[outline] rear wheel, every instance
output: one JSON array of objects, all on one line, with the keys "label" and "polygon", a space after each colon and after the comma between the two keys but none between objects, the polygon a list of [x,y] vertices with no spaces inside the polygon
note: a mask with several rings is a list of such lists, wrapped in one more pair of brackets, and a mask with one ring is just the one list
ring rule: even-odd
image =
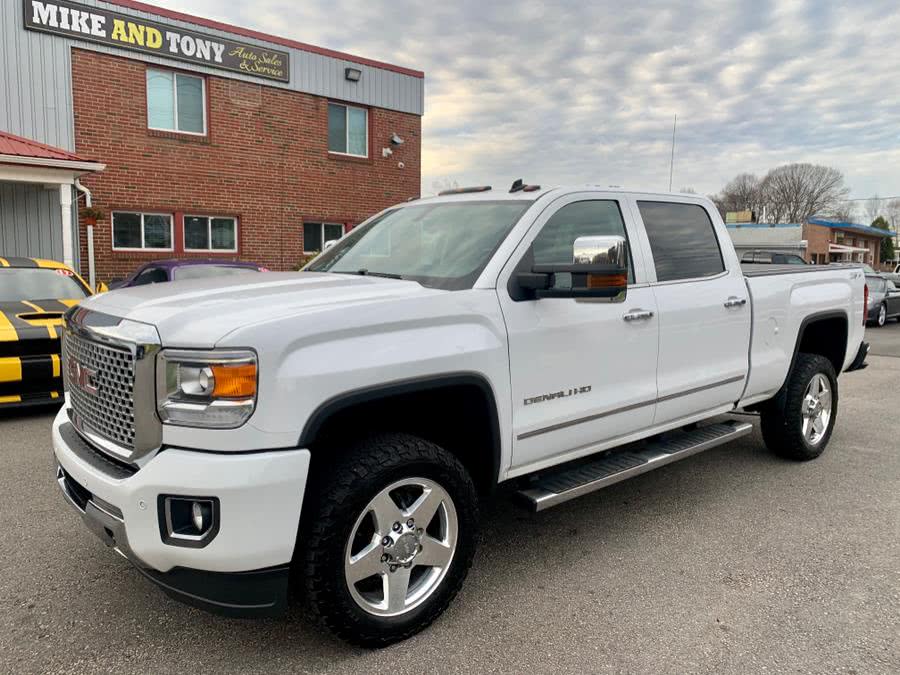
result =
[{"label": "rear wheel", "polygon": [[822,454],[830,439],[836,419],[838,406],[837,378],[832,364],[828,359],[820,355],[800,353],[787,383],[775,398],[761,412],[761,429],[767,447],[779,455],[790,459],[803,461],[813,459]]},{"label": "rear wheel", "polygon": [[406,638],[428,626],[449,605],[465,579],[475,551],[478,522],[477,495],[470,476],[455,457],[433,443],[405,434],[383,434],[357,443],[337,466],[331,466],[311,505],[312,519],[298,546],[302,549],[305,563],[304,581],[315,613],[330,630],[347,641],[364,646],[384,646]]}]

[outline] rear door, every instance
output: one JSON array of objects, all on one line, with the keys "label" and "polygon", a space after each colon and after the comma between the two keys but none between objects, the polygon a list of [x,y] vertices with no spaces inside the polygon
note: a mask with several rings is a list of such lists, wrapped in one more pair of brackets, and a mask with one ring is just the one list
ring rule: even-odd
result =
[{"label": "rear door", "polygon": [[[658,332],[654,295],[647,283],[638,231],[621,196],[579,192],[556,200],[539,216],[499,277],[498,294],[508,332],[513,402],[513,442],[512,473],[522,473],[596,450],[598,446],[651,426],[656,398],[656,367]],[[629,243],[629,285],[624,303],[556,298],[517,300],[511,296],[508,283],[515,271],[533,256],[533,264],[573,263],[573,243],[578,237],[596,235],[624,235]]]},{"label": "rear door", "polygon": [[664,424],[730,406],[740,399],[748,370],[751,310],[748,290],[733,247],[719,245],[728,235],[720,219],[712,214],[701,200],[680,202],[669,199],[638,198],[632,203],[636,215],[643,223],[646,234],[647,254],[659,319],[659,349],[657,375],[658,398],[654,424]]}]

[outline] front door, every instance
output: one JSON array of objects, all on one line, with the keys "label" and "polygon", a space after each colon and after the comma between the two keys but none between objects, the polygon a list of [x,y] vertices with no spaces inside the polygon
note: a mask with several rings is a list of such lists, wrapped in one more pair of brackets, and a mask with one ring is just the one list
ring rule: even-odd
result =
[{"label": "front door", "polygon": [[[568,196],[552,203],[535,223],[500,276],[498,292],[508,332],[513,403],[513,450],[511,475],[520,474],[595,451],[599,445],[651,426],[655,409],[658,330],[654,294],[647,282],[636,231],[627,208],[616,198],[586,193]],[[624,235],[629,243],[629,289],[624,303],[556,298],[514,300],[507,288],[507,281],[531,254],[535,264],[572,263],[575,238],[594,235]]]}]

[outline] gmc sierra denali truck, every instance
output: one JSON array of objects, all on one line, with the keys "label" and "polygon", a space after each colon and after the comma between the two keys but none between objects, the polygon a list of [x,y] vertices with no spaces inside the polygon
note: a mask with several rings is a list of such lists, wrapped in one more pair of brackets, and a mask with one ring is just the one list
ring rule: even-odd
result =
[{"label": "gmc sierra denali truck", "polygon": [[475,187],[391,207],[359,226],[298,273],[276,273],[135,287],[90,298],[68,314],[64,338],[65,403],[51,429],[59,487],[86,525],[166,592],[183,601],[233,615],[267,615],[284,609],[290,585],[301,588],[321,621],[343,639],[374,647],[406,638],[431,623],[455,597],[472,562],[479,524],[479,499],[503,482],[536,512],[751,433],[751,423],[722,415],[740,409],[759,413],[764,443],[785,458],[810,461],[825,450],[838,416],[838,374],[864,366],[865,281],[859,267],[741,266],[714,204],[698,196],[630,192],[589,187],[545,189],[516,182],[508,193]]}]

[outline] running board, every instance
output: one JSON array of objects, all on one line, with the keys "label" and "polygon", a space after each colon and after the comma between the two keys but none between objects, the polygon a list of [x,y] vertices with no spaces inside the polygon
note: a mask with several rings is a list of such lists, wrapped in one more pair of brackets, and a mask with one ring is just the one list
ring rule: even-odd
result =
[{"label": "running board", "polygon": [[535,511],[541,511],[551,507],[717,446],[724,444],[751,433],[753,429],[752,423],[730,421],[701,427],[689,431],[669,432],[661,439],[648,442],[642,445],[610,451],[599,459],[572,467],[543,474],[526,488],[517,493],[530,503]]}]

